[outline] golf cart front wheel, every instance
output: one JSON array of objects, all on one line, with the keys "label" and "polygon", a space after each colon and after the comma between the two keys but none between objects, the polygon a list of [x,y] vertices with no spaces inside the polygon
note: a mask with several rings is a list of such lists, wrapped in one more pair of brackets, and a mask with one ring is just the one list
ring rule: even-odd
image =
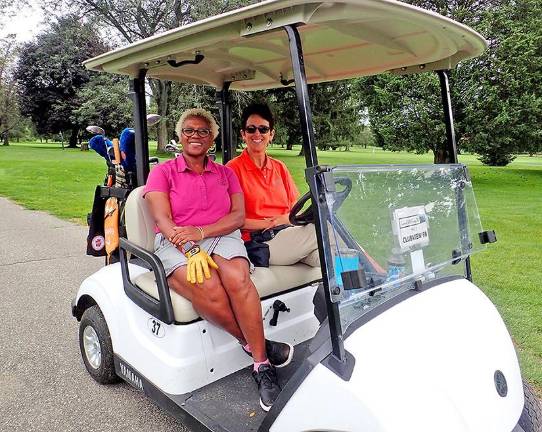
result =
[{"label": "golf cart front wheel", "polygon": [[525,403],[523,411],[519,421],[519,424],[525,432],[542,432],[542,407],[531,386],[525,382],[523,382]]},{"label": "golf cart front wheel", "polygon": [[79,341],[81,353],[85,366],[90,375],[100,384],[110,384],[120,381],[115,371],[112,346],[110,335],[105,319],[99,307],[95,305],[86,310],[82,316],[79,329]]}]

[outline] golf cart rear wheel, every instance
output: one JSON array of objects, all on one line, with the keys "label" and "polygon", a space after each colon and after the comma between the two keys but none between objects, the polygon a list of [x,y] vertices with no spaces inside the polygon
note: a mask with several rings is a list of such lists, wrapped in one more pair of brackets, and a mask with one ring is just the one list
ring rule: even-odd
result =
[{"label": "golf cart rear wheel", "polygon": [[120,381],[115,371],[112,345],[109,331],[104,317],[99,307],[95,305],[86,310],[82,316],[79,329],[79,341],[81,354],[87,370],[94,380],[101,384],[110,384]]},{"label": "golf cart rear wheel", "polygon": [[530,385],[523,381],[525,403],[523,411],[519,421],[519,424],[525,432],[542,432],[542,409],[541,404]]}]

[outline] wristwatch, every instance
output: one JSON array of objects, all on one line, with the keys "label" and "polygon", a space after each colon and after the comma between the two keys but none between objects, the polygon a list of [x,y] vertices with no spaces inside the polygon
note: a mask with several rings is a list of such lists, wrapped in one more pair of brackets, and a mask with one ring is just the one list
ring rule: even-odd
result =
[{"label": "wristwatch", "polygon": [[200,252],[200,248],[198,244],[192,241],[188,241],[181,245],[181,251],[188,257],[194,256],[196,254]]}]

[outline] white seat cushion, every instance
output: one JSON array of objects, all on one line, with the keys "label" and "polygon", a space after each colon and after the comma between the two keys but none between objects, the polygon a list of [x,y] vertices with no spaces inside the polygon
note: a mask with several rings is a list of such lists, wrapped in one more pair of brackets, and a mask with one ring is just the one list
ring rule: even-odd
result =
[{"label": "white seat cushion", "polygon": [[128,197],[124,208],[127,237],[131,242],[149,251],[153,251],[155,234],[154,229],[154,221],[146,203],[143,197],[144,186],[140,186],[132,191]]},{"label": "white seat cushion", "polygon": [[[304,286],[314,281],[321,279],[321,273],[320,268],[311,267],[301,263],[299,263],[289,266],[270,266],[269,268],[257,267],[251,276],[261,298],[266,297],[294,288]],[[183,323],[193,321],[199,318],[190,301],[181,296],[174,291],[170,290],[173,308],[174,309],[175,321]],[[140,288],[152,297],[158,299],[158,292],[153,272],[147,272],[135,278],[133,282]]]}]

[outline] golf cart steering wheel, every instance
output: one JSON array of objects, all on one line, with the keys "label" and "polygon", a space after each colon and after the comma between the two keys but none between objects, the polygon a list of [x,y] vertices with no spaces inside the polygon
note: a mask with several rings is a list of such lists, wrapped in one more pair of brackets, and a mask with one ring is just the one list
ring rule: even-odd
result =
[{"label": "golf cart steering wheel", "polygon": [[[301,211],[307,202],[312,198],[310,191],[302,196],[294,205],[291,210],[289,216],[290,223],[293,225],[298,226],[306,225],[315,222],[315,220],[312,203],[307,209],[302,212]],[[336,185],[344,186],[344,189],[340,190],[337,187],[335,194],[335,201],[333,205],[333,210],[336,211],[342,204],[352,189],[352,182],[350,178],[346,177],[338,177],[334,179]]]}]

